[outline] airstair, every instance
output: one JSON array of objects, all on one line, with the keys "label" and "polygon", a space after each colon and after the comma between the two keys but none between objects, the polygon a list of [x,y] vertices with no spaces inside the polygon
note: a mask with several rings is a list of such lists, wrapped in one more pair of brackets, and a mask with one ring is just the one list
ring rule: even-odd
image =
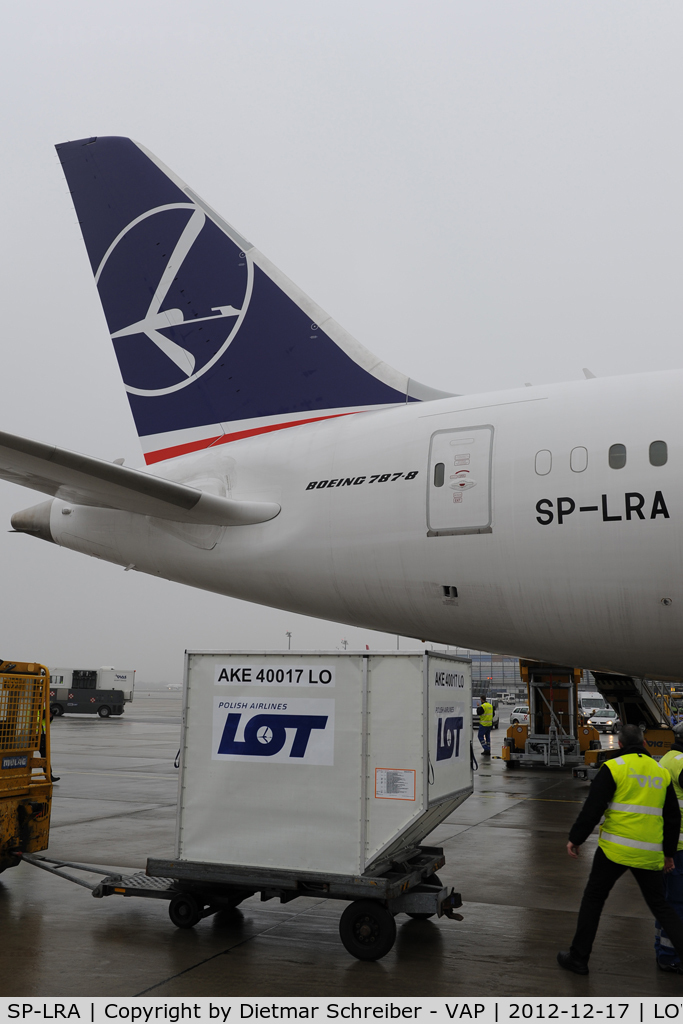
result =
[{"label": "airstair", "polygon": [[[657,759],[664,755],[671,747],[674,738],[671,726],[671,700],[668,686],[664,687],[656,681],[611,673],[592,671],[595,687],[605,700],[616,710],[620,723],[638,725],[643,730],[645,744],[649,753]],[[603,763],[611,754],[611,750],[591,750],[585,756],[585,765],[573,768],[574,778],[592,780]]]},{"label": "airstair", "polygon": [[608,704],[615,708],[622,724],[633,724],[645,729],[670,729],[671,717],[669,694],[662,692],[654,681],[610,673],[593,672],[596,688]]}]

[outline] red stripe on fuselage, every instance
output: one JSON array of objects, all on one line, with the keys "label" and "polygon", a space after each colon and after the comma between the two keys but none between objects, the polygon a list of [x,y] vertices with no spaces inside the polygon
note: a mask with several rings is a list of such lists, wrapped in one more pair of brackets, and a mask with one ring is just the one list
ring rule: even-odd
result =
[{"label": "red stripe on fuselage", "polygon": [[145,454],[145,461],[147,465],[181,456],[188,453],[207,449],[213,446],[261,434],[299,425],[355,414],[356,411],[276,424],[270,424],[262,426],[178,445]]}]

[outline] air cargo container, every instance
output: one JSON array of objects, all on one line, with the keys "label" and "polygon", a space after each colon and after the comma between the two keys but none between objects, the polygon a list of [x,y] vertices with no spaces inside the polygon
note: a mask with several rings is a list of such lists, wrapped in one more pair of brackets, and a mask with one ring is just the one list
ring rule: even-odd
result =
[{"label": "air cargo container", "polygon": [[470,665],[467,661],[436,653],[204,653],[187,653],[176,857],[181,860],[236,864],[359,875],[420,842],[473,791],[470,755],[471,719]]},{"label": "air cargo container", "polygon": [[[463,918],[455,912],[463,903],[459,893],[443,884],[436,872],[446,863],[442,848],[422,844],[429,834],[470,795],[473,789],[471,735],[471,669],[469,660],[441,653],[191,651],[186,653],[176,844],[173,859],[148,858],[146,872],[109,876],[90,886],[94,895],[167,899],[172,923],[188,929],[215,912],[233,908],[255,894],[285,903],[303,896],[348,901],[339,921],[340,936],[348,952],[362,960],[378,960],[390,950],[396,937],[396,916]],[[63,867],[93,868],[31,855],[29,862],[75,881]]]}]

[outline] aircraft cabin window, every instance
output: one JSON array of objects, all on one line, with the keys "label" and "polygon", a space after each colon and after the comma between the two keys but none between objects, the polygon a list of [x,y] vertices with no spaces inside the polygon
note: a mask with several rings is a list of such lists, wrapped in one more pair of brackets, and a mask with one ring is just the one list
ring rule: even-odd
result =
[{"label": "aircraft cabin window", "polygon": [[614,444],[609,449],[609,467],[615,469],[620,469],[624,467],[626,463],[626,447],[622,444]]},{"label": "aircraft cabin window", "polygon": [[548,450],[542,450],[536,453],[535,462],[535,472],[539,475],[546,475],[551,472],[552,464],[552,453]]},{"label": "aircraft cabin window", "polygon": [[434,469],[434,487],[441,487],[444,485],[445,473],[445,463],[436,463]]},{"label": "aircraft cabin window", "polygon": [[571,470],[578,473],[586,470],[588,463],[588,453],[585,447],[580,446],[572,449],[570,455],[570,466]]},{"label": "aircraft cabin window", "polygon": [[652,466],[662,466],[666,464],[668,457],[668,448],[666,442],[659,440],[651,443],[649,447],[649,460]]}]

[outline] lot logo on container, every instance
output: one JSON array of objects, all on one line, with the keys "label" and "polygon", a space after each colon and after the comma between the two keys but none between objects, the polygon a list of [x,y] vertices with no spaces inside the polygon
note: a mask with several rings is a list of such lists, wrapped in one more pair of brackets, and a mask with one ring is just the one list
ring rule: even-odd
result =
[{"label": "lot logo on container", "polygon": [[461,733],[464,727],[464,717],[461,705],[446,707],[436,707],[436,760],[441,761],[460,758],[461,753]]},{"label": "lot logo on container", "polygon": [[212,759],[255,763],[329,765],[334,764],[334,700],[312,698],[277,701],[258,701],[236,698],[226,699],[215,697],[214,702]]}]

